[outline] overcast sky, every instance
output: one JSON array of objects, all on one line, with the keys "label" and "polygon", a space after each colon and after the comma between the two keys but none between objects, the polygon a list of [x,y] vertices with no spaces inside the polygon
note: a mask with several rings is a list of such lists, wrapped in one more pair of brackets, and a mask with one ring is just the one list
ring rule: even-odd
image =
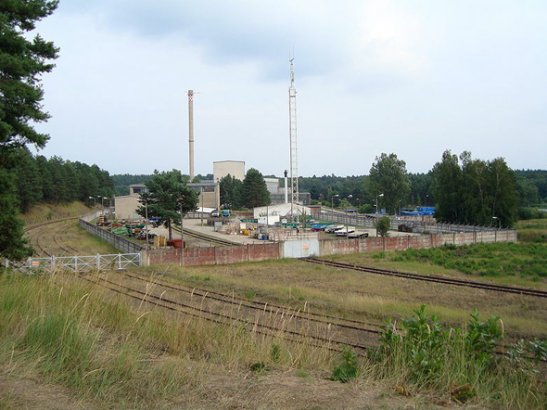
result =
[{"label": "overcast sky", "polygon": [[136,174],[176,168],[188,174],[188,89],[195,89],[195,173],[211,174],[213,160],[241,160],[265,174],[282,175],[289,162],[288,110],[289,56],[294,50],[297,96],[299,175],[367,175],[377,155],[393,152],[406,162],[408,172],[428,172],[447,148],[458,154],[466,149],[479,159],[503,157],[513,169],[547,169],[547,1],[518,0],[398,1],[300,0],[62,0],[56,12],[38,25],[38,32],[61,48],[55,71],[42,77],[45,91],[44,107],[53,117],[37,128],[50,134],[51,140],[40,154],[98,165],[112,173]]}]

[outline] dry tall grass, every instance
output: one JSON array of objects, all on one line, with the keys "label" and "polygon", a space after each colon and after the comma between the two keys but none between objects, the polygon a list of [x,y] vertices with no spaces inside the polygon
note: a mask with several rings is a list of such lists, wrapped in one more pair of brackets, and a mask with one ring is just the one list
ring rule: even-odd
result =
[{"label": "dry tall grass", "polygon": [[328,350],[315,348],[305,343],[291,343],[280,337],[269,337],[247,331],[238,323],[224,326],[182,316],[167,316],[164,311],[141,304],[137,307],[97,288],[84,285],[60,274],[49,277],[31,277],[5,273],[0,279],[0,362],[7,364],[1,368],[10,373],[37,373],[47,382],[64,384],[84,397],[133,408],[150,408],[182,392],[205,383],[210,367],[233,373],[252,368],[302,369],[313,371],[329,368],[333,356]]},{"label": "dry tall grass", "polygon": [[438,284],[407,280],[321,266],[298,261],[283,260],[238,265],[187,267],[182,272],[176,267],[166,267],[163,271],[165,278],[188,285],[230,293],[234,292],[239,296],[253,295],[258,299],[291,306],[296,309],[301,308],[307,301],[313,310],[361,320],[369,320],[381,323],[388,317],[405,317],[411,315],[418,306],[424,303],[428,305],[428,310],[437,315],[445,322],[462,325],[466,322],[470,311],[477,309],[485,315],[497,315],[504,318],[509,334],[540,337],[547,334],[547,324],[544,319],[547,312],[547,303],[541,299]]}]

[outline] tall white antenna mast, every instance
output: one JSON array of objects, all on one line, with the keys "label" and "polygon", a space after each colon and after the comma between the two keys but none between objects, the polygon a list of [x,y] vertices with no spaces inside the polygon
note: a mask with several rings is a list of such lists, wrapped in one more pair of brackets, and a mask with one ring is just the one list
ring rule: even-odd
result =
[{"label": "tall white antenna mast", "polygon": [[194,94],[193,90],[188,90],[188,107],[189,129],[189,172],[190,182],[192,182],[194,178],[194,135],[193,112],[193,98]]},{"label": "tall white antenna mast", "polygon": [[295,78],[294,71],[294,55],[290,60],[290,77],[289,100],[289,126],[290,148],[290,173],[291,195],[291,218],[292,216],[292,207],[294,203],[298,203],[299,199],[298,174],[297,147],[297,127],[296,104],[296,89],[294,83]]}]

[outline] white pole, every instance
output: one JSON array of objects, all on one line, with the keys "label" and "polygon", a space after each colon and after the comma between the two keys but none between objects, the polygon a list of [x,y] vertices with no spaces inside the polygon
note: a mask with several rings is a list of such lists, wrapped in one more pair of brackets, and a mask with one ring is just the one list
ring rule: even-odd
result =
[{"label": "white pole", "polygon": [[194,93],[193,90],[188,90],[188,104],[189,126],[189,170],[190,182],[193,182],[194,176],[194,137],[193,114],[193,97]]},{"label": "white pole", "polygon": [[288,202],[288,194],[287,179],[288,173],[286,169],[284,172],[284,177],[285,195],[285,204],[289,203]]}]

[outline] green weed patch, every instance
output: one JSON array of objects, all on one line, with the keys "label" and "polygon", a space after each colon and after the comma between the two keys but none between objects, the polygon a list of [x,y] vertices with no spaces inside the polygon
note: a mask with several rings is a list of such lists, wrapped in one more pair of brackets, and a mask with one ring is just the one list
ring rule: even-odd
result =
[{"label": "green weed patch", "polygon": [[394,261],[415,261],[437,265],[449,269],[453,269],[470,275],[491,276],[518,276],[535,279],[547,277],[547,246],[542,244],[498,243],[496,244],[477,244],[458,247],[451,246],[429,249],[411,249],[394,254],[390,258]]},{"label": "green weed patch", "polygon": [[[380,347],[371,353],[370,358],[376,365],[375,370],[377,377],[394,380],[397,386],[404,386],[405,391],[429,389],[451,397],[455,401],[461,403],[479,399],[497,408],[543,408],[545,404],[545,386],[541,379],[539,360],[542,360],[545,346],[545,341],[536,341],[526,344],[522,341],[510,346],[505,355],[497,355],[495,351],[496,345],[503,337],[502,322],[498,317],[492,317],[484,321],[480,319],[478,312],[473,312],[466,327],[462,328],[444,327],[434,315],[428,317],[424,304],[415,313],[413,317],[403,320],[400,326],[394,320],[388,324],[382,336]],[[536,360],[530,359],[532,353]]]}]

